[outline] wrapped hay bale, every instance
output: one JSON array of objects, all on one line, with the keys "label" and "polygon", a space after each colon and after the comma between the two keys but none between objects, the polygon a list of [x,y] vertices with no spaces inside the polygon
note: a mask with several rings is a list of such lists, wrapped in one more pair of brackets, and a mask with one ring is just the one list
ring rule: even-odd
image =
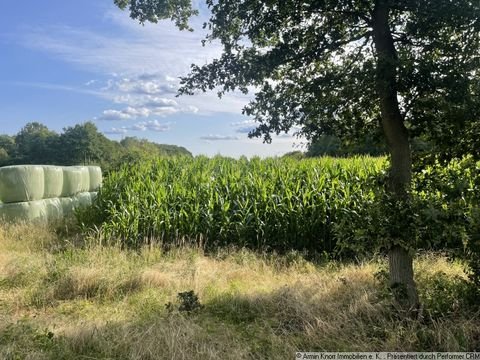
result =
[{"label": "wrapped hay bale", "polygon": [[91,206],[92,202],[91,194],[88,192],[83,192],[75,196],[78,202],[78,206],[82,207],[83,208],[90,206]]},{"label": "wrapped hay bale", "polygon": [[94,203],[97,198],[98,194],[98,192],[90,192],[91,200],[92,204]]},{"label": "wrapped hay bale", "polygon": [[64,215],[63,212],[63,207],[61,202],[59,198],[54,198],[50,199],[46,199],[42,201],[45,203],[46,215],[49,222],[62,220]]},{"label": "wrapped hay bale", "polygon": [[58,198],[62,195],[63,187],[63,168],[56,166],[43,166],[44,174],[44,183],[45,181],[44,189],[44,199],[54,198]]},{"label": "wrapped hay bale", "polygon": [[42,199],[37,201],[2,204],[0,206],[0,217],[3,221],[10,222],[31,222],[46,223],[48,220],[47,216],[46,205]]},{"label": "wrapped hay bale", "polygon": [[9,166],[0,168],[0,200],[4,203],[12,203],[39,200],[44,197],[44,171],[42,166],[30,165],[22,165],[20,166]]},{"label": "wrapped hay bale", "polygon": [[63,180],[62,197],[68,197],[73,196],[81,192],[82,180],[82,170],[78,167],[63,167]]},{"label": "wrapped hay bale", "polygon": [[78,199],[74,198],[66,197],[65,198],[61,198],[59,199],[62,209],[63,215],[65,218],[70,216],[74,214],[75,209],[78,208],[79,204]]},{"label": "wrapped hay bale", "polygon": [[75,168],[79,168],[81,172],[80,188],[80,192],[88,192],[90,188],[90,175],[89,170],[87,167],[83,166],[78,166]]},{"label": "wrapped hay bale", "polygon": [[102,182],[102,172],[100,167],[96,166],[88,166],[89,175],[90,179],[90,186],[88,191],[93,192],[93,191],[97,191],[101,186]]}]

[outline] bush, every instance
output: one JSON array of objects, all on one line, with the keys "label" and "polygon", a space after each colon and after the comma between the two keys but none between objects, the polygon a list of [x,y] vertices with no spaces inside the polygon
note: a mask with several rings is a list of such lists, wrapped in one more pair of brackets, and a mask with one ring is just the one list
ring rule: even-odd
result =
[{"label": "bush", "polygon": [[435,163],[427,166],[419,173],[415,175],[410,200],[402,202],[396,201],[388,196],[380,185],[376,187],[374,199],[366,199],[361,203],[356,203],[354,207],[345,210],[343,215],[334,226],[334,235],[337,240],[337,246],[343,253],[361,253],[372,248],[385,249],[398,239],[411,239],[408,243],[404,242],[399,244],[416,251],[426,250],[446,251],[452,256],[465,260],[468,264],[472,282],[480,289],[480,163],[474,161],[470,156],[459,160],[454,160],[446,164]]}]

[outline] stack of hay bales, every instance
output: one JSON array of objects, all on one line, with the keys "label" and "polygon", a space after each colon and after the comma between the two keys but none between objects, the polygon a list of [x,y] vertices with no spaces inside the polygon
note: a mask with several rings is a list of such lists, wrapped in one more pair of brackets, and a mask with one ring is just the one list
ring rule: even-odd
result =
[{"label": "stack of hay bales", "polygon": [[102,182],[102,173],[100,167],[94,166],[71,166],[67,167],[32,165],[22,165],[20,166],[9,166],[0,168],[0,220],[11,222],[26,221],[30,222],[34,221],[44,223],[59,220],[72,214],[77,208],[90,206],[95,198]]}]

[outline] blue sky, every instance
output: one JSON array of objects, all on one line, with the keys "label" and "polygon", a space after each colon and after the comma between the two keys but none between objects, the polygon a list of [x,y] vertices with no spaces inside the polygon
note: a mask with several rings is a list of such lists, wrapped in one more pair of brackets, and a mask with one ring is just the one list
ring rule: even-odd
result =
[{"label": "blue sky", "polygon": [[192,62],[201,65],[219,56],[221,49],[216,43],[202,47],[201,42],[204,36],[201,26],[209,12],[202,7],[201,15],[191,21],[195,32],[181,32],[168,21],[141,26],[113,5],[113,0],[90,0],[76,1],[54,0],[45,1],[17,0],[3,3],[0,17],[0,133],[15,134],[28,122],[38,121],[59,132],[65,127],[88,121],[94,121],[99,129],[110,138],[118,140],[126,136],[136,136],[158,142],[184,146],[195,154],[239,156],[273,156],[297,149],[303,141],[287,134],[273,139],[273,144],[263,144],[261,140],[247,138],[247,134],[254,124],[249,118],[241,115],[241,109],[249,100],[251,95],[232,93],[219,100],[214,93],[175,97],[179,76],[186,75]]}]

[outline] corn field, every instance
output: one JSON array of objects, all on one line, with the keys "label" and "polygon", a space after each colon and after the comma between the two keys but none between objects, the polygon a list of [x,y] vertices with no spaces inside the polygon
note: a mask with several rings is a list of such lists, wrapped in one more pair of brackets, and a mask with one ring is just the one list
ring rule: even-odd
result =
[{"label": "corn field", "polygon": [[169,244],[188,242],[206,247],[232,245],[271,250],[307,249],[322,252],[330,252],[336,247],[331,227],[342,212],[374,198],[372,178],[385,168],[386,160],[382,158],[359,157],[347,159],[322,158],[298,161],[293,159],[240,159],[196,157],[162,159],[125,166],[107,177],[100,192],[95,207],[84,217],[90,225],[98,225],[105,239],[117,239],[127,246],[136,246],[153,241]]}]

